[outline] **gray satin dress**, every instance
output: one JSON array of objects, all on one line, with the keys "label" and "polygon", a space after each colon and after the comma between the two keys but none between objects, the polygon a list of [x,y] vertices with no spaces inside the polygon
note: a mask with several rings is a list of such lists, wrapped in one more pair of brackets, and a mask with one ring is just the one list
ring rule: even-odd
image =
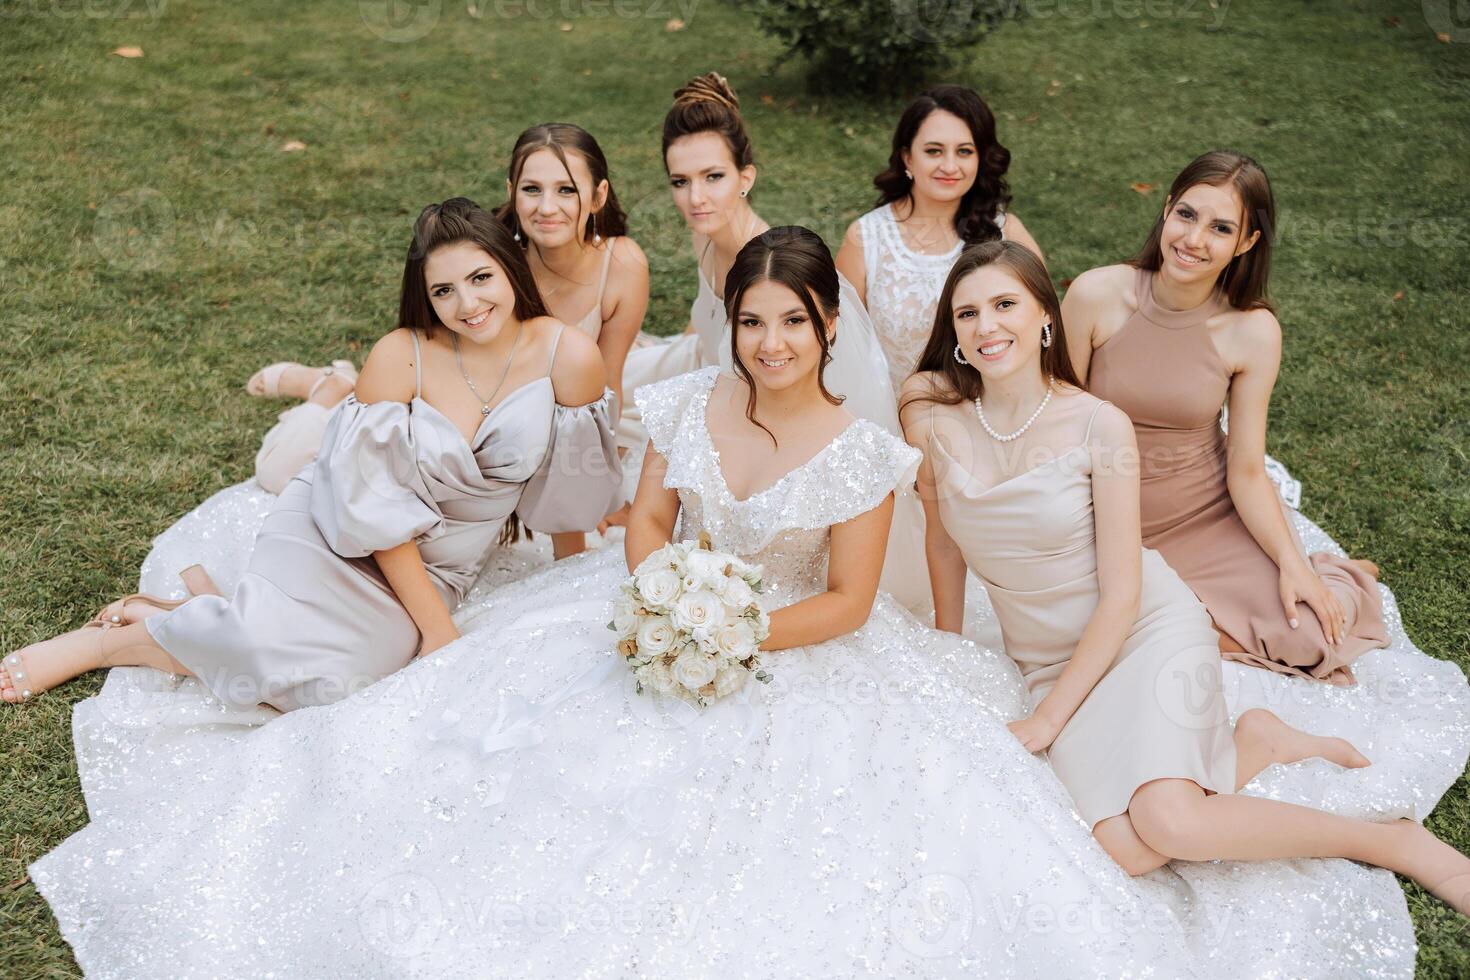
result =
[{"label": "gray satin dress", "polygon": [[608,510],[622,482],[614,431],[615,401],[610,389],[597,401],[577,408],[557,405],[549,374],[512,391],[486,415],[470,444],[451,421],[423,399],[418,378],[413,401],[364,404],[351,395],[333,411],[317,460],[289,483],[259,532],[250,561],[232,597],[200,596],[171,612],[145,620],[152,637],[226,703],[243,706],[265,703],[283,711],[337,701],[405,666],[418,650],[420,633],[371,555],[415,539],[432,582],[450,610],[463,599],[513,511],[528,528],[549,533],[592,529]]}]

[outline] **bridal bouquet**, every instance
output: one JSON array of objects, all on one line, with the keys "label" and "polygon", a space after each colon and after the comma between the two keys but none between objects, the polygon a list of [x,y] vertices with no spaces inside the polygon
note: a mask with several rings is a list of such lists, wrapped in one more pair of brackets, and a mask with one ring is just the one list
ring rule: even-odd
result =
[{"label": "bridal bouquet", "polygon": [[669,543],[648,556],[624,583],[609,626],[618,636],[618,649],[633,671],[640,694],[646,687],[660,694],[671,695],[704,706],[741,688],[751,674],[764,683],[771,677],[761,669],[756,648],[769,634],[769,616],[756,599],[762,587],[760,567],[713,549],[709,535],[702,531],[697,542]]}]

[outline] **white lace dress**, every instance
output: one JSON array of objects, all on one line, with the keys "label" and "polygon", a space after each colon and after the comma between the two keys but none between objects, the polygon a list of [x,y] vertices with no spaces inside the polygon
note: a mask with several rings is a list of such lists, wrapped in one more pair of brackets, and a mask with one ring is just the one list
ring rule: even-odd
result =
[{"label": "white lace dress", "polygon": [[[458,610],[464,638],[342,702],[267,719],[214,702],[199,685],[139,668],[115,669],[101,695],[78,705],[73,724],[91,823],[29,869],[88,977],[873,977],[1238,976],[1240,971],[1293,977],[1412,976],[1415,944],[1402,893],[1392,875],[1343,860],[1178,864],[1135,880],[1124,875],[1094,842],[1046,763],[1021,751],[1003,724],[1026,710],[1023,682],[1005,655],[924,628],[881,593],[866,626],[844,637],[767,656],[773,677],[703,711],[633,693],[605,626],[624,567],[608,550],[567,560]],[[867,511],[912,474],[917,455],[873,424],[858,420],[808,462],[742,503],[724,485],[703,416],[714,368],[640,391],[643,414],[681,500],[680,538],[708,529],[718,545],[764,565],[772,609],[824,588],[831,525]],[[1465,760],[1467,692],[1452,666],[1441,690],[1398,726],[1351,732],[1378,764],[1354,773],[1313,762],[1270,773],[1248,791],[1386,818],[1416,802],[1426,809],[1459,773]],[[1290,719],[1344,706],[1356,693],[1314,686],[1273,706]],[[1403,664],[1380,660],[1386,684]]]}]

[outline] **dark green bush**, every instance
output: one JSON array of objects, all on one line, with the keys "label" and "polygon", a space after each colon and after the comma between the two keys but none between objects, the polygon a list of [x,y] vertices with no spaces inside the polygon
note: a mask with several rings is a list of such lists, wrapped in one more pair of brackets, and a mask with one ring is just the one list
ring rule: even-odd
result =
[{"label": "dark green bush", "polygon": [[738,0],[754,16],[761,30],[785,44],[789,54],[807,58],[813,81],[821,88],[844,88],[873,92],[895,89],[904,91],[950,65],[955,54],[977,43],[1002,20],[1016,11],[1018,0]]}]

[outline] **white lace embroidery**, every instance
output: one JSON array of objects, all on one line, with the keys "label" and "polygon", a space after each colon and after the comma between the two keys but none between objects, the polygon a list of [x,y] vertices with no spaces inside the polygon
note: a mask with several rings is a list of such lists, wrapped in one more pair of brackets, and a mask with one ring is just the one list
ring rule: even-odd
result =
[{"label": "white lace embroidery", "polygon": [[[866,283],[866,304],[888,361],[894,390],[899,391],[904,380],[913,372],[931,331],[938,298],[950,269],[962,250],[962,242],[942,254],[917,253],[904,242],[890,205],[884,205],[861,216],[858,220],[863,242]],[[1005,215],[999,212],[994,220],[1004,232]]]}]

